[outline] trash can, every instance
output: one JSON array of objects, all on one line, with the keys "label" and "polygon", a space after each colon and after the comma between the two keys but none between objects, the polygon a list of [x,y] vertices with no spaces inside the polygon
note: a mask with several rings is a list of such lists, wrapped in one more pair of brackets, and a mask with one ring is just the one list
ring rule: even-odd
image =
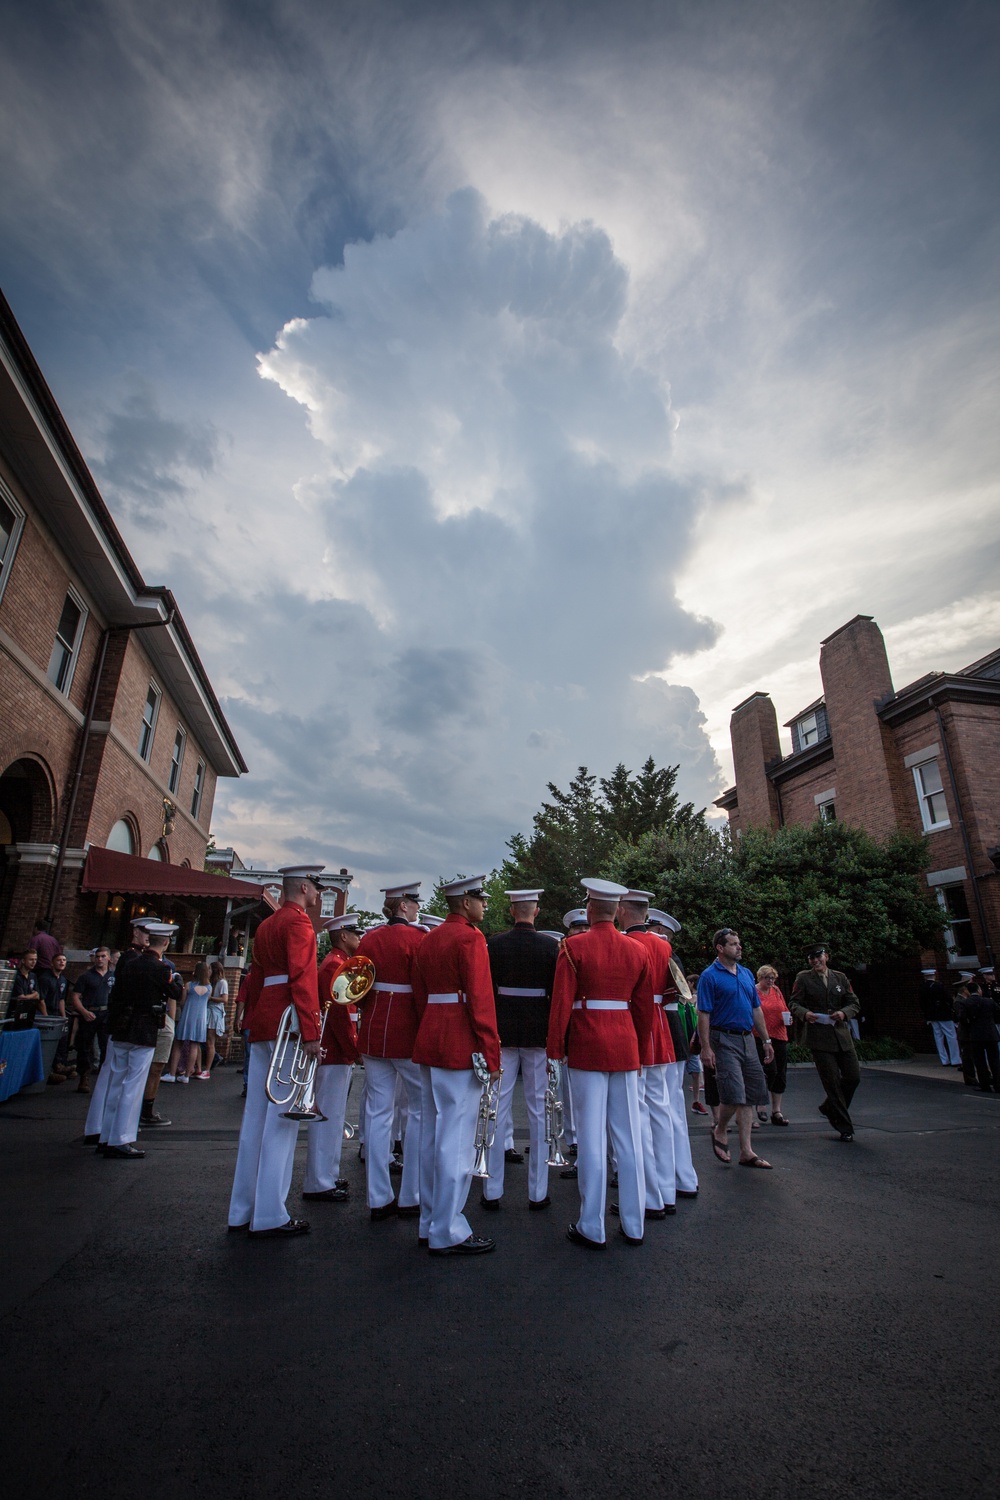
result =
[{"label": "trash can", "polygon": [[58,1047],[66,1026],[66,1019],[59,1017],[37,1017],[34,1023],[35,1028],[40,1034],[44,1077],[41,1082],[26,1087],[22,1092],[26,1094],[45,1092],[46,1082],[51,1073]]}]

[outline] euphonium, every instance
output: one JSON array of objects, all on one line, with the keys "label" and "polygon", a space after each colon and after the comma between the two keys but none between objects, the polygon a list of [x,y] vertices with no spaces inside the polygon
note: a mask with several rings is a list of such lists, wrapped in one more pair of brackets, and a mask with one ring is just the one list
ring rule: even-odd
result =
[{"label": "euphonium", "polygon": [[544,1096],[545,1126],[545,1137],[548,1148],[547,1165],[551,1167],[566,1167],[568,1163],[561,1150],[561,1142],[565,1135],[564,1122],[564,1107],[561,1095],[562,1068],[559,1062],[550,1059],[547,1063],[547,1084]]},{"label": "euphonium", "polygon": [[[292,1004],[287,1007],[282,1016],[266,1079],[266,1091],[268,1099],[277,1105],[289,1104],[282,1117],[302,1121],[326,1120],[325,1116],[316,1108],[314,1098],[315,1078],[318,1058],[307,1056],[303,1048],[296,1007]],[[323,1009],[323,1016],[331,1003],[327,1001]]]},{"label": "euphonium", "polygon": [[494,1143],[496,1134],[501,1071],[497,1078],[492,1079],[484,1054],[476,1052],[472,1054],[472,1067],[482,1086],[476,1130],[473,1176],[484,1179],[489,1177],[488,1154]]}]

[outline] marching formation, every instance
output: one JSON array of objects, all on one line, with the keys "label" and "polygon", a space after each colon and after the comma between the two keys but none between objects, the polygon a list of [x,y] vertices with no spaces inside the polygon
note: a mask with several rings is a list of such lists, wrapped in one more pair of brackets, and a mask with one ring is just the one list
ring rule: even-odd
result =
[{"label": "marching formation", "polygon": [[[579,1181],[580,1209],[567,1237],[582,1248],[604,1250],[609,1151],[617,1177],[619,1234],[630,1246],[643,1243],[645,1221],[676,1213],[676,1198],[697,1196],[682,1092],[688,1040],[678,1015],[680,995],[689,993],[669,942],[680,923],[649,906],[652,894],[597,879],[583,880],[588,904],[565,914],[566,936],[535,931],[540,890],[510,891],[512,928],[487,940],[480,929],[485,910],[482,876],[444,886],[448,917],[420,919],[419,881],[384,888],[386,923],[361,935],[353,914],[326,920],[332,949],[317,970],[315,925],[320,913],[322,865],[283,869],[283,905],[259,927],[244,995],[250,1050],[248,1087],[229,1214],[229,1232],[294,1237],[310,1227],[287,1211],[297,1130],[304,1119],[309,1131],[304,1199],[334,1202],[348,1198],[348,1183],[339,1176],[347,1100],[355,1061],[364,1061],[363,1123],[368,1205],[372,1221],[398,1216],[416,1219],[419,1244],[434,1256],[483,1254],[496,1248],[494,1239],[475,1233],[464,1213],[474,1178],[482,1180],[482,1207],[497,1213],[505,1194],[504,1165],[511,1155],[513,1088],[521,1072],[529,1121],[528,1209],[547,1210],[550,1166]],[[399,1112],[406,1116],[399,1196],[389,1175]]]}]

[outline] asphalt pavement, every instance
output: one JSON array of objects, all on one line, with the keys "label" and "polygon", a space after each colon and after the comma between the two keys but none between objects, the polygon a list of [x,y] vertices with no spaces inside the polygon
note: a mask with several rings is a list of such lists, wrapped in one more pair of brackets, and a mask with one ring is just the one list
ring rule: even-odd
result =
[{"label": "asphalt pavement", "polygon": [[[174,1126],[141,1136],[145,1161],[100,1159],[80,1141],[86,1101],[65,1086],[0,1105],[3,1266],[0,1308],[4,1387],[1,1468],[9,1496],[168,1500],[186,1496],[478,1500],[677,1494],[687,1500],[809,1500],[813,1497],[993,1497],[1000,1489],[996,1415],[1000,1101],[940,1080],[865,1069],[856,1103],[857,1139],[842,1145],[815,1110],[820,1094],[812,1071],[793,1070],[785,1103],[791,1129],[762,1128],[754,1143],[775,1165],[770,1174],[716,1164],[703,1121],[690,1117],[701,1191],[632,1249],[610,1231],[604,1255],[576,1249],[563,1236],[576,1211],[575,1184],[554,1177],[550,1211],[527,1212],[526,1167],[509,1166],[502,1212],[487,1216],[470,1198],[472,1225],[498,1238],[496,1254],[464,1260],[432,1259],[417,1247],[413,1221],[369,1222],[356,1144],[345,1143],[344,1170],[354,1193],[349,1205],[301,1205],[302,1142],[289,1207],[310,1217],[314,1232],[298,1240],[251,1242],[224,1229],[241,1106],[238,1074],[225,1068],[208,1083],[162,1086],[160,1104]],[[519,1145],[527,1133],[518,1089]]]}]

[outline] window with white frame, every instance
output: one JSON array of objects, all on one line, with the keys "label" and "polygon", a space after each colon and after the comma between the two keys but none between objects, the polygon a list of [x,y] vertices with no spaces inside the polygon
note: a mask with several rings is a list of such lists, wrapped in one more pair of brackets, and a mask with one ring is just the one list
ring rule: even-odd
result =
[{"label": "window with white frame", "polygon": [[186,732],[182,727],[178,726],[173,747],[170,771],[168,781],[168,786],[171,793],[176,793],[179,784],[186,742]]},{"label": "window with white frame", "polygon": [[144,707],[138,746],[139,755],[145,762],[150,759],[161,696],[160,691],[154,683],[150,682]]},{"label": "window with white frame", "polygon": [[820,821],[827,822],[831,822],[836,821],[835,801],[831,799],[817,804],[817,814]]},{"label": "window with white frame", "polygon": [[71,687],[80,645],[82,641],[87,612],[81,601],[71,590],[66,595],[58,624],[48,667],[48,678],[61,693],[68,694]]},{"label": "window with white frame", "polygon": [[196,769],[191,807],[191,817],[198,818],[204,790],[205,768],[205,763],[199,759]]},{"label": "window with white frame", "polygon": [[924,761],[912,767],[921,815],[923,828],[926,832],[951,827],[940,770],[937,758]]},{"label": "window with white frame", "polygon": [[799,720],[797,724],[799,746],[803,749],[814,744],[818,743],[820,733],[817,713],[813,713]]},{"label": "window with white frame", "polygon": [[6,488],[0,485],[0,598],[10,573],[24,521],[24,513],[15,503]]},{"label": "window with white frame", "polygon": [[943,914],[945,944],[951,957],[974,958],[976,949],[972,923],[964,884],[937,886],[935,895]]}]

